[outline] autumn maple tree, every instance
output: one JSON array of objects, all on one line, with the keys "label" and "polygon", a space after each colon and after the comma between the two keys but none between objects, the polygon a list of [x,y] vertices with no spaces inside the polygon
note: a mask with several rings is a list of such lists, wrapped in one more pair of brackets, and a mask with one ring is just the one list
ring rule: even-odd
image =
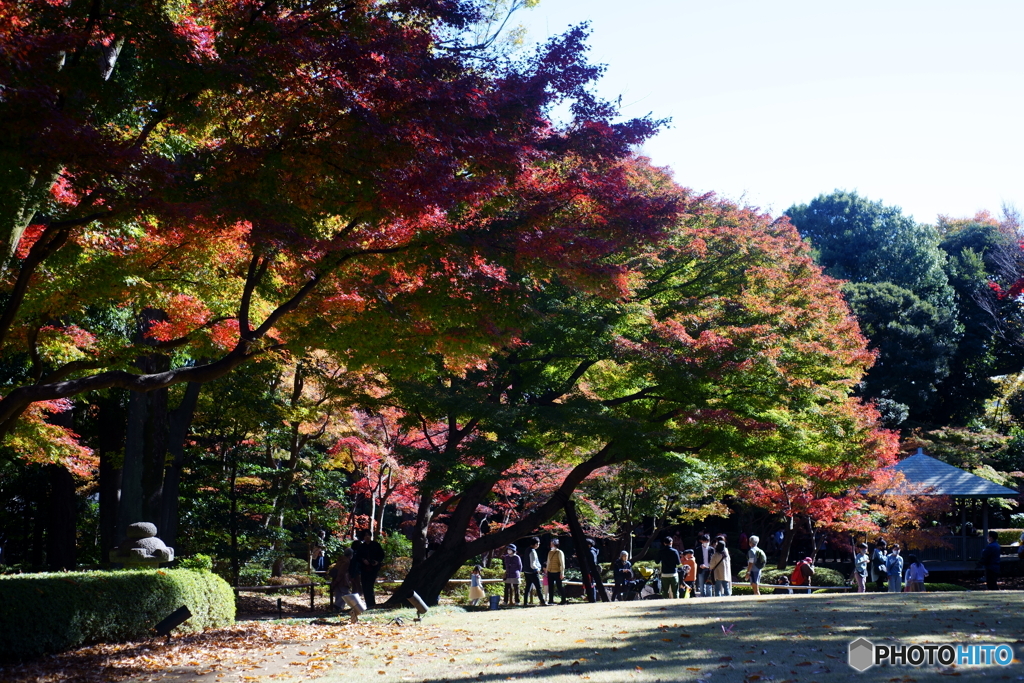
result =
[{"label": "autumn maple tree", "polygon": [[[491,5],[481,0],[433,0],[253,3],[237,0],[193,2],[102,0],[95,2],[9,2],[0,7],[0,255],[0,356],[8,369],[0,386],[0,436],[9,437],[5,457],[44,458],[82,471],[90,454],[61,445],[77,440],[66,419],[53,415],[73,397],[99,397],[129,424],[123,469],[99,463],[115,484],[103,501],[118,501],[116,528],[144,518],[173,529],[183,445],[199,387],[260,356],[280,355],[279,363],[293,363],[334,335],[382,363],[400,359],[387,334],[394,297],[419,298],[419,307],[404,306],[447,352],[460,346],[466,359],[508,331],[487,323],[487,306],[441,311],[452,295],[483,301],[519,286],[501,275],[505,264],[540,272],[566,272],[593,283],[611,276],[587,266],[637,234],[625,221],[556,221],[556,214],[599,193],[629,201],[628,185],[615,163],[658,127],[649,119],[617,121],[615,108],[594,98],[587,89],[602,70],[585,61],[585,30],[576,28],[520,58],[502,54],[474,36]],[[520,220],[481,220],[512,196],[519,202]],[[566,124],[554,126],[548,112],[568,104]],[[131,390],[125,408],[110,390]],[[40,441],[39,435],[56,430],[64,436]],[[185,384],[190,391],[171,395],[168,388]],[[326,346],[352,348],[340,339]]]},{"label": "autumn maple tree", "polygon": [[[647,194],[648,202],[633,201],[634,222],[672,220],[665,239],[627,244],[599,263],[615,274],[616,288],[579,289],[562,278],[532,279],[509,270],[505,279],[531,283],[530,297],[507,300],[520,316],[514,335],[484,362],[466,363],[435,348],[418,355],[419,362],[380,368],[381,382],[363,397],[368,406],[388,404],[403,410],[408,424],[442,425],[427,446],[407,450],[405,463],[423,465],[413,543],[423,549],[434,520],[443,521],[443,534],[430,553],[416,552],[413,567],[393,599],[397,603],[414,590],[429,601],[435,600],[447,580],[462,563],[531,532],[560,512],[583,481],[604,468],[628,462],[663,470],[686,466],[687,458],[725,463],[734,470],[766,461],[831,463],[849,456],[851,449],[869,449],[874,427],[850,392],[872,358],[835,285],[813,265],[802,242],[789,223],[679,188],[665,175],[638,160],[628,166],[635,191]],[[496,490],[525,463],[558,463],[565,475],[513,523],[474,538],[470,531],[482,508],[497,501]],[[646,208],[655,197],[674,198],[676,215],[651,214]],[[397,330],[393,341],[397,348],[416,344],[416,329]],[[622,212],[622,204],[613,203],[605,211]],[[588,217],[601,206],[590,203]]]},{"label": "autumn maple tree", "polygon": [[[344,277],[416,280],[400,256],[409,253],[414,264],[433,263],[466,226],[448,213],[491,196],[538,162],[567,155],[587,159],[614,158],[654,130],[648,119],[613,124],[614,109],[594,99],[585,89],[600,70],[584,62],[582,30],[574,30],[521,60],[480,59],[480,51],[459,38],[479,15],[481,3],[422,0],[253,4],[240,2],[7,2],[0,11],[4,93],[0,114],[4,170],[0,186],[5,301],[0,316],[0,353],[21,368],[0,398],[0,432],[8,434],[31,404],[113,387],[149,392],[181,382],[209,382],[258,354],[302,341],[284,336],[281,326],[288,315],[348,315],[366,304]],[[545,111],[563,100],[572,102],[572,123],[555,129]],[[139,368],[137,358],[174,349],[179,355]],[[549,239],[534,231],[528,236],[540,260]],[[64,352],[50,354],[40,340],[48,334]],[[586,239],[602,240],[596,229]]]}]

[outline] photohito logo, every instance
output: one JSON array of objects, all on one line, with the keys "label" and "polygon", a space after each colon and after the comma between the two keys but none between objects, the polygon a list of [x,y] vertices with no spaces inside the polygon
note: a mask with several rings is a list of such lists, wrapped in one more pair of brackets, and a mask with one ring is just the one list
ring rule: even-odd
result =
[{"label": "photohito logo", "polygon": [[875,665],[885,664],[911,666],[934,665],[949,666],[953,665],[964,666],[1008,666],[1014,659],[1014,651],[1010,645],[940,643],[936,644],[890,645],[876,645],[863,637],[849,643],[848,649],[848,664],[860,673]]}]

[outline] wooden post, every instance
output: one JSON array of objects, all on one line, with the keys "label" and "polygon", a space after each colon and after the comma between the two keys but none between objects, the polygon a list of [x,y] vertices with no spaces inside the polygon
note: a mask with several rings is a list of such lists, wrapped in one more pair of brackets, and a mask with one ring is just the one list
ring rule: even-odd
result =
[{"label": "wooden post", "polygon": [[314,603],[315,595],[315,583],[311,581],[309,588],[310,600],[310,611],[314,611],[315,607]]},{"label": "wooden post", "polygon": [[955,560],[964,561],[968,560],[967,541],[967,532],[966,525],[967,521],[966,508],[966,500],[960,498],[961,526],[961,539],[959,552]]},{"label": "wooden post", "polygon": [[987,497],[983,499],[982,506],[983,539],[987,543],[989,528],[989,500]]}]

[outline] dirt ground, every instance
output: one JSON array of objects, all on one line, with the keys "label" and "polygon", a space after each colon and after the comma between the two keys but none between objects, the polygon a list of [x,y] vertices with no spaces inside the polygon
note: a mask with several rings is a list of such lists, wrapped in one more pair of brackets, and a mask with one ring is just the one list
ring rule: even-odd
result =
[{"label": "dirt ground", "polygon": [[[411,610],[370,613],[355,626],[338,617],[239,622],[235,627],[175,638],[170,646],[158,640],[138,643],[99,645],[48,658],[20,667],[0,670],[0,681],[47,683],[62,681],[216,682],[287,681],[480,681],[531,680],[555,682],[690,681],[709,683],[799,682],[844,683],[858,681],[905,683],[939,680],[1024,680],[1024,593],[1013,591],[994,592],[739,597],[704,600],[650,601],[466,611],[452,607],[435,608],[418,624]],[[1011,643],[1018,658],[1008,667],[882,667],[859,674],[847,665],[847,643],[861,636],[877,643],[916,642]]]}]

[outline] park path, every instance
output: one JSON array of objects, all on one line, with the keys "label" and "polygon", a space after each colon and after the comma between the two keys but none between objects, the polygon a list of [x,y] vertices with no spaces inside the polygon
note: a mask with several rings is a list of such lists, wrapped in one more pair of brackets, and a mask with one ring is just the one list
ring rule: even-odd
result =
[{"label": "park path", "polygon": [[964,680],[996,679],[1024,680],[1024,666],[1017,662],[1009,670],[893,668],[859,674],[847,666],[847,644],[862,635],[876,642],[899,640],[906,643],[945,640],[976,643],[1012,642],[1019,653],[1024,632],[1024,592],[958,593],[776,596],[555,606],[466,613],[450,610],[428,615],[422,624],[407,623],[392,636],[369,647],[348,651],[323,673],[324,681],[479,681],[540,680],[556,683],[587,681],[598,683],[692,681],[711,683],[888,681],[948,681],[953,675]]}]

